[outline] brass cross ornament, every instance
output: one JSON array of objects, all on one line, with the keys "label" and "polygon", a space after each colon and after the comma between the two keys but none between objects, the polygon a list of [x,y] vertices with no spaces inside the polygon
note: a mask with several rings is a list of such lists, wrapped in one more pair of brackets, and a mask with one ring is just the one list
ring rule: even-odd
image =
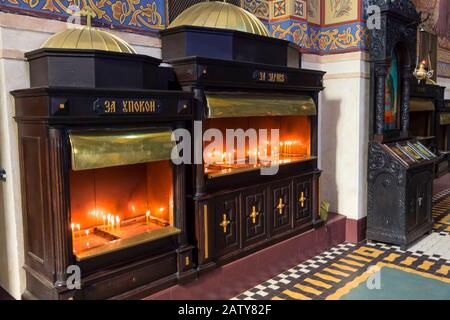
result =
[{"label": "brass cross ornament", "polygon": [[251,217],[252,219],[253,224],[256,224],[256,220],[259,214],[260,213],[256,211],[256,206],[253,206],[252,211],[253,212],[249,215],[250,219]]},{"label": "brass cross ornament", "polygon": [[305,207],[305,203],[307,199],[305,196],[304,192],[301,192],[301,197],[300,195],[299,201],[302,209],[303,208]]},{"label": "brass cross ornament", "polygon": [[223,220],[220,224],[220,225],[223,229],[223,232],[226,233],[227,233],[227,228],[231,222],[227,219],[227,215],[225,214],[223,214]]},{"label": "brass cross ornament", "polygon": [[283,200],[281,197],[279,200],[279,205],[278,203],[277,209],[279,210],[279,214],[281,215],[283,214],[283,210],[285,206],[285,204],[283,204]]}]

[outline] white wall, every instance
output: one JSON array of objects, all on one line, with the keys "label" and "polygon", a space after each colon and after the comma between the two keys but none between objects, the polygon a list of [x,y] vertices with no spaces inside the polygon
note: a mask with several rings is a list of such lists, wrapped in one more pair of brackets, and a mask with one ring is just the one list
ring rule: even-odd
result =
[{"label": "white wall", "polygon": [[[8,14],[0,12],[0,168],[4,168],[7,173],[7,182],[0,182],[0,285],[18,300],[25,289],[25,280],[22,266],[24,261],[23,242],[23,235],[19,170],[17,126],[13,118],[14,114],[14,103],[10,91],[29,87],[29,77],[28,64],[24,59],[24,53],[33,50],[38,49],[45,40],[54,33],[61,31],[66,28],[66,23],[58,21],[37,18],[20,15]],[[139,53],[161,58],[160,42],[159,38],[128,33],[113,32],[118,36],[131,44]]]},{"label": "white wall", "polygon": [[320,167],[323,171],[320,184],[321,200],[328,200],[331,205],[330,210],[344,215],[352,219],[359,219],[367,215],[367,161],[368,139],[369,65],[366,61],[366,55],[358,52],[325,56],[304,55],[303,68],[318,69],[328,72],[324,78],[325,89],[320,96],[319,133],[319,159]]}]

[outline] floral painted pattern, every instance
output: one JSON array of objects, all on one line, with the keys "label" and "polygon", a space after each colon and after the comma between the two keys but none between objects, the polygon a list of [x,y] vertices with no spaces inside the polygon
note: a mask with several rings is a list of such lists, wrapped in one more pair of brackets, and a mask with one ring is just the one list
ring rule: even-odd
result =
[{"label": "floral painted pattern", "polygon": [[307,11],[308,17],[315,18],[317,18],[318,14],[320,14],[319,9],[319,4],[320,0],[308,0],[307,3]]},{"label": "floral painted pattern", "polygon": [[160,30],[165,28],[165,7],[164,0],[3,0],[6,6],[20,10],[22,9],[45,13],[52,13],[61,20],[66,19],[71,16],[76,16],[88,7],[92,10],[94,17],[93,21],[101,24],[147,30]]},{"label": "floral painted pattern", "polygon": [[322,53],[329,53],[335,51],[339,51],[353,49],[361,49],[367,47],[368,38],[368,34],[364,25],[360,24],[345,25],[341,27],[328,28],[324,28],[308,26],[308,24],[299,22],[294,22],[285,27],[281,24],[272,25],[272,35],[275,37],[292,41],[303,48],[307,49],[310,51]]},{"label": "floral painted pattern", "polygon": [[268,1],[266,0],[244,0],[243,3],[243,8],[257,16],[258,17],[267,20],[270,18],[269,7]]}]

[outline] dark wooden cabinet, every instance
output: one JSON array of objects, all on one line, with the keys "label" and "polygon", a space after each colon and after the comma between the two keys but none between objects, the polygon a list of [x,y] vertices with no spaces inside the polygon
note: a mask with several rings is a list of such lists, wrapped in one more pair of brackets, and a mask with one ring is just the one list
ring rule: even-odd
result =
[{"label": "dark wooden cabinet", "polygon": [[438,104],[437,121],[437,130],[436,128],[437,135],[438,147],[440,155],[440,160],[437,165],[437,172],[438,176],[446,175],[450,170],[450,100],[443,100]]},{"label": "dark wooden cabinet", "polygon": [[[434,159],[417,161],[412,163],[410,159],[397,156],[398,144],[394,143],[386,145],[372,142],[369,149],[369,178],[367,240],[380,241],[399,245],[404,249],[427,232],[431,232],[433,224],[432,219],[432,188],[434,176]],[[407,159],[408,163],[401,159]]]},{"label": "dark wooden cabinet", "polygon": [[[192,199],[191,207],[195,208],[195,239],[197,246],[198,270],[202,272],[237,259],[300,233],[310,228],[322,226],[324,222],[318,216],[318,182],[321,172],[318,168],[318,125],[319,93],[323,88],[323,71],[300,69],[299,50],[281,40],[258,36],[249,36],[233,30],[218,30],[182,26],[161,33],[164,60],[174,67],[179,87],[194,94],[193,110],[196,130],[200,133],[220,132],[226,139],[226,146],[216,146],[211,149],[211,143],[205,140],[199,148],[203,153],[204,163],[194,166],[188,187],[188,199]],[[216,39],[220,35],[222,42],[227,42],[221,53],[212,47],[194,45],[205,38]],[[276,57],[270,55],[270,60],[255,52],[266,50],[269,41],[274,48],[281,48]],[[266,131],[278,130],[276,141],[261,135],[261,129]],[[178,39],[190,38],[191,44],[181,50]],[[270,166],[276,165],[277,171],[267,175],[262,172]],[[236,139],[228,139],[228,133],[234,131]],[[254,140],[255,144],[245,142],[240,139]],[[229,146],[236,141],[242,141],[233,146]],[[256,132],[256,139],[249,139]],[[195,56],[186,53],[195,51]],[[250,158],[257,158],[255,163]],[[240,40],[246,38],[245,44]]]},{"label": "dark wooden cabinet", "polygon": [[[150,150],[146,154],[155,154],[165,148],[164,140],[152,139],[152,135],[170,137],[172,130],[187,127],[192,120],[191,95],[184,92],[156,90],[152,87],[155,82],[160,86],[169,86],[163,77],[158,79],[154,74],[170,72],[171,68],[157,69],[161,61],[135,55],[64,49],[41,49],[29,54],[32,84],[41,86],[12,92],[15,99],[15,119],[18,125],[18,139],[23,208],[26,288],[23,299],[71,299],[142,298],[160,289],[195,277],[192,246],[188,242],[186,203],[186,166],[171,163],[171,154],[166,150],[163,162],[146,157],[137,163],[129,159],[140,150]],[[162,233],[153,235],[143,206],[137,209],[138,203],[149,203],[150,195],[162,190],[166,199],[159,202],[160,218],[161,228],[156,224],[152,225]],[[82,87],[70,77],[64,77],[58,68],[42,68],[42,61],[53,66],[68,65],[78,69],[78,75],[85,80]],[[131,88],[129,79],[138,80],[142,70],[152,70],[142,65],[143,61],[152,64],[154,71],[150,82],[143,81]],[[89,160],[98,155],[102,166],[91,165],[81,168],[75,158],[85,151]],[[123,75],[120,63],[136,66],[123,77],[114,77],[108,82],[103,76],[113,69]],[[116,228],[107,228],[99,216],[94,217],[100,210],[109,216],[116,214]],[[70,284],[71,268],[79,268],[81,288],[75,290]],[[131,147],[138,137],[146,142],[153,141],[153,147],[146,149],[145,144],[140,144],[137,151]],[[144,227],[143,232],[124,232],[128,226]],[[89,136],[89,142],[84,146],[73,139]],[[89,62],[101,64],[92,74]],[[114,150],[112,160],[104,153],[105,149]],[[102,148],[95,147],[95,142],[104,137]],[[160,180],[156,171],[162,172]],[[237,228],[234,222],[236,239]],[[131,104],[137,107],[130,109]]]},{"label": "dark wooden cabinet", "polygon": [[444,102],[445,87],[432,84],[422,83],[418,83],[416,79],[411,80],[410,111],[409,115],[410,121],[410,133],[421,141],[424,145],[435,153],[437,157],[436,162],[436,174],[438,177],[447,173],[450,157],[450,149],[446,145],[446,129],[447,125],[450,121],[446,120]]},{"label": "dark wooden cabinet", "polygon": [[435,86],[417,85],[417,80],[412,77],[416,59],[417,27],[420,16],[411,0],[397,0],[395,1],[370,1],[379,6],[381,23],[387,27],[369,30],[371,71],[370,120],[368,163],[368,196],[367,239],[400,245],[403,250],[431,230],[433,224],[431,215],[432,183],[435,174],[436,148],[434,120],[437,99],[433,98],[442,88]]},{"label": "dark wooden cabinet", "polygon": [[[320,171],[312,174],[279,180],[272,183],[246,187],[237,191],[208,195],[206,200],[200,200],[198,207],[201,227],[197,237],[201,240],[199,244],[199,260],[200,266],[210,263],[224,263],[272,243],[278,239],[282,239],[312,227],[317,222],[313,210],[313,203],[318,199],[317,191],[311,187],[319,179]],[[294,188],[299,195],[298,200],[294,195]]]}]

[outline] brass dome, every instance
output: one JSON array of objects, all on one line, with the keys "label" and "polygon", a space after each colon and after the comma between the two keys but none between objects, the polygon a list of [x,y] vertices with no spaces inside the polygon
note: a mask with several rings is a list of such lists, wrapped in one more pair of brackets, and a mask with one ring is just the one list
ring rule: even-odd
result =
[{"label": "brass dome", "polygon": [[40,48],[56,48],[79,49],[91,49],[115,52],[135,54],[136,52],[128,43],[114,35],[100,29],[87,26],[82,26],[84,27],[71,28],[55,34],[48,39]]},{"label": "brass dome", "polygon": [[229,3],[212,1],[199,3],[183,11],[168,27],[171,28],[181,26],[195,26],[235,30],[263,36],[270,36],[266,27],[258,18],[249,12],[239,7]]}]

